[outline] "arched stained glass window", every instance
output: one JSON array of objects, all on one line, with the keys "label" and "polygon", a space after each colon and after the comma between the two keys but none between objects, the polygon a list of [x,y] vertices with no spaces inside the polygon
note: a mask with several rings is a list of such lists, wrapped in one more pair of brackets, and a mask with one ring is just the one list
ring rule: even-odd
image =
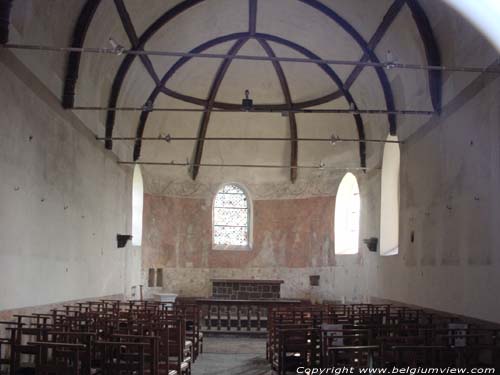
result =
[{"label": "arched stained glass window", "polygon": [[249,247],[250,220],[250,207],[247,195],[243,189],[235,184],[225,184],[218,192],[214,200],[213,213],[213,244],[217,247]]},{"label": "arched stained glass window", "polygon": [[360,209],[360,197],[358,184],[355,176],[351,173],[347,173],[340,183],[336,198],[334,223],[335,239],[335,254],[358,254]]}]

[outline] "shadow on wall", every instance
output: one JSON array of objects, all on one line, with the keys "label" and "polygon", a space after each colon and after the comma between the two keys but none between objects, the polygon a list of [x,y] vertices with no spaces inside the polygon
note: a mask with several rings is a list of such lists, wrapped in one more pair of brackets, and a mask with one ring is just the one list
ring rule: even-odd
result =
[{"label": "shadow on wall", "polygon": [[468,20],[487,37],[496,48],[500,52],[500,25],[498,21],[500,18],[500,2],[497,0],[484,0],[480,1],[474,0],[442,0],[459,12],[462,16]]}]

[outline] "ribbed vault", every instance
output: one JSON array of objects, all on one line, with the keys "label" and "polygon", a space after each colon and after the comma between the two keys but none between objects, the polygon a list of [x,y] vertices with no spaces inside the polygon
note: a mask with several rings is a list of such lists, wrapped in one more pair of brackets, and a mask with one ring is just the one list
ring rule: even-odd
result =
[{"label": "ribbed vault", "polygon": [[[220,36],[207,40],[200,45],[189,48],[190,52],[200,53],[217,46],[230,42],[231,46],[227,51],[227,57],[221,61],[213,79],[207,97],[197,97],[170,89],[168,84],[178,71],[190,61],[192,57],[181,57],[162,75],[157,73],[151,60],[147,55],[140,55],[139,59],[155,85],[149,96],[142,102],[152,106],[161,94],[180,101],[202,107],[207,111],[202,113],[197,134],[198,139],[193,149],[191,176],[196,180],[203,155],[204,142],[210,123],[212,109],[225,109],[244,110],[239,104],[217,101],[218,91],[233,60],[232,57],[250,40],[256,40],[267,56],[277,56],[271,43],[282,46],[309,59],[319,59],[323,57],[293,40],[293,36],[288,38],[259,31],[257,11],[259,5],[258,0],[248,0],[248,23],[245,30]],[[360,61],[381,62],[374,51],[398,15],[405,6],[411,11],[429,65],[440,65],[440,53],[427,17],[417,0],[395,0],[388,8],[379,26],[371,37],[366,40],[359,31],[335,10],[318,0],[296,0],[325,16],[347,33],[363,53]],[[301,101],[293,102],[287,77],[280,63],[275,61],[271,63],[280,84],[283,99],[282,103],[263,103],[255,102],[254,108],[265,110],[288,110],[309,108],[331,102],[342,97],[350,108],[359,108],[350,90],[365,68],[359,65],[354,68],[345,80],[342,80],[333,67],[326,64],[317,64],[332,83],[332,93]],[[147,43],[179,16],[188,12],[201,3],[214,0],[185,0],[168,9],[148,26],[142,34],[138,35],[133,23],[133,14],[129,14],[124,0],[113,0],[132,50],[144,50]],[[95,13],[101,4],[101,0],[87,0],[81,11],[73,32],[72,47],[84,47],[87,32],[91,28]],[[73,51],[68,58],[63,96],[63,104],[65,108],[72,108],[75,101],[81,54]],[[127,54],[123,59],[114,77],[107,105],[111,108],[118,107],[120,95],[124,82],[137,55]],[[297,119],[294,113],[290,113],[288,119],[290,138],[290,177],[293,182],[297,177],[298,151],[297,142],[292,140],[298,138]],[[394,95],[386,71],[382,68],[375,68],[380,92],[388,111],[395,110]],[[435,111],[439,111],[441,106],[441,76],[439,71],[430,71],[428,79],[429,94]],[[136,131],[137,140],[133,152],[133,159],[138,161],[141,155],[142,139],[150,114],[149,110],[144,110],[140,116]],[[106,138],[112,138],[117,112],[109,110],[106,117]],[[353,114],[354,125],[360,140],[365,138],[364,119],[360,114]],[[397,133],[396,115],[390,113],[387,118],[389,133],[393,135]],[[366,143],[359,142],[359,166],[366,167]],[[108,139],[105,144],[108,149],[113,147],[112,139]]]}]

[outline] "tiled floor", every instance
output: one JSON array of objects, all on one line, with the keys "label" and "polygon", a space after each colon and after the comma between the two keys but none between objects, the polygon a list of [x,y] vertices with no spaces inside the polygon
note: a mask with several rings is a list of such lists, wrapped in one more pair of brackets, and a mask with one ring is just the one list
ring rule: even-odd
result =
[{"label": "tiled floor", "polygon": [[266,339],[262,338],[240,337],[242,338],[230,337],[205,337],[204,344],[204,353],[198,359],[194,365],[192,375],[270,375],[271,373],[269,364],[265,358],[265,351]]}]

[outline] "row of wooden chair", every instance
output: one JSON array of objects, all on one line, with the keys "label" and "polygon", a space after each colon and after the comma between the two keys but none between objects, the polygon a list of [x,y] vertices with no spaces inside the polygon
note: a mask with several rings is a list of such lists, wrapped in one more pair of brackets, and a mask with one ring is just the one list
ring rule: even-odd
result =
[{"label": "row of wooden chair", "polygon": [[285,374],[289,371],[295,372],[298,367],[395,367],[441,367],[445,366],[470,368],[486,366],[500,368],[500,328],[469,322],[457,318],[413,308],[383,304],[339,304],[303,305],[281,306],[270,311],[267,347],[267,357],[273,368],[279,374]]},{"label": "row of wooden chair", "polygon": [[11,375],[19,374],[26,367],[32,367],[37,374],[116,374],[189,375],[194,362],[203,349],[203,337],[200,331],[200,313],[197,305],[160,303],[153,301],[121,301],[101,300],[74,304],[65,306],[61,309],[53,309],[48,314],[15,315],[14,320],[1,322],[4,334],[0,341],[0,366]]}]

